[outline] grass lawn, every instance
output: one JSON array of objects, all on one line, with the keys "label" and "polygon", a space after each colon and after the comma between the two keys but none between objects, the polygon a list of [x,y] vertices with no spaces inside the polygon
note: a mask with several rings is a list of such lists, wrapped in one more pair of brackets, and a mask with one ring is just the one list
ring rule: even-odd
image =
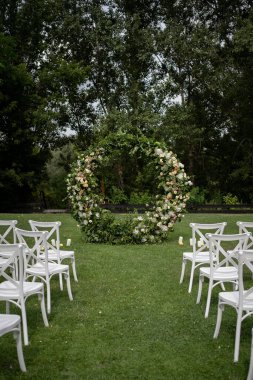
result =
[{"label": "grass lawn", "polygon": [[[239,363],[234,364],[233,359],[236,313],[231,307],[225,310],[220,335],[217,340],[212,339],[216,320],[218,287],[213,293],[209,318],[205,319],[204,314],[207,286],[204,287],[201,305],[196,305],[197,287],[197,275],[195,279],[192,294],[188,294],[189,266],[183,284],[179,285],[182,257],[182,252],[189,248],[190,229],[189,222],[213,222],[228,221],[227,233],[237,232],[236,220],[253,221],[253,215],[188,214],[181,223],[176,224],[175,231],[171,234],[168,242],[159,245],[113,246],[98,244],[86,244],[76,223],[69,214],[46,215],[40,214],[25,215],[1,214],[0,219],[18,219],[20,228],[28,228],[28,219],[41,220],[62,220],[61,234],[64,244],[68,237],[72,239],[72,247],[76,252],[78,283],[71,281],[74,301],[70,303],[65,287],[63,293],[59,289],[58,278],[52,279],[52,312],[49,318],[49,328],[44,327],[40,310],[36,297],[31,297],[27,302],[28,326],[30,345],[23,348],[28,373],[22,374],[19,370],[14,341],[10,333],[0,339],[0,379],[81,379],[100,380],[141,379],[145,380],[176,379],[246,379],[249,364],[251,336],[252,318],[245,319],[242,326],[240,353]],[[178,236],[183,236],[185,243],[183,247],[178,245]],[[0,302],[0,312],[5,312],[4,302]]]}]

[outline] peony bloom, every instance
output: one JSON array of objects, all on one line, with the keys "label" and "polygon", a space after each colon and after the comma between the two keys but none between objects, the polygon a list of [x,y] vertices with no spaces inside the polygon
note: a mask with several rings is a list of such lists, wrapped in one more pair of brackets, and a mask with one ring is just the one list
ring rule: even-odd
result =
[{"label": "peony bloom", "polygon": [[159,156],[163,155],[163,150],[158,148],[156,149],[155,150],[155,154]]},{"label": "peony bloom", "polygon": [[179,180],[183,180],[184,176],[183,173],[179,173],[177,176],[177,177]]}]

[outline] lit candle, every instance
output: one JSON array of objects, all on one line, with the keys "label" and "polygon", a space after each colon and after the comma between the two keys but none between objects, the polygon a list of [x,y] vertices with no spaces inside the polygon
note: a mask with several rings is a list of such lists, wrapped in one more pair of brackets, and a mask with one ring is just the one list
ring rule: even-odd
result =
[{"label": "lit candle", "polygon": [[71,244],[71,239],[69,237],[67,240],[66,246],[70,246]]},{"label": "lit candle", "polygon": [[183,238],[184,237],[180,236],[178,242],[179,245],[183,245]]}]

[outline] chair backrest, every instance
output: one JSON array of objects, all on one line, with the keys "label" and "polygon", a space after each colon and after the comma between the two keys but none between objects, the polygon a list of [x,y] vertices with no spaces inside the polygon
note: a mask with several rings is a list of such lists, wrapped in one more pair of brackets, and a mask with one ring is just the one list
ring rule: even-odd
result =
[{"label": "chair backrest", "polygon": [[[47,231],[31,231],[19,229],[17,227],[16,231],[17,237],[19,242],[25,246],[24,253],[24,273],[30,267],[31,267],[36,263],[40,264],[40,266],[44,267],[47,275],[48,275],[48,261],[47,238]],[[43,251],[43,258],[40,256]]]},{"label": "chair backrest", "polygon": [[16,238],[15,229],[17,222],[17,220],[0,220],[0,244],[15,244],[16,242]]},{"label": "chair backrest", "polygon": [[253,251],[249,252],[247,250],[242,250],[244,251],[240,251],[236,252],[236,253],[238,260],[239,288],[239,307],[243,307],[241,306],[247,304],[247,299],[251,307],[251,311],[249,310],[250,314],[253,314],[253,301],[252,296],[253,290],[253,286],[249,287],[250,288],[245,289],[244,282],[244,275],[245,273],[244,268],[246,267],[251,271],[249,272],[253,273],[253,264],[252,266],[253,257],[251,258],[249,254],[250,252],[251,256]]},{"label": "chair backrest", "polygon": [[54,222],[44,222],[29,220],[29,223],[33,231],[46,231],[48,232],[47,239],[47,246],[48,250],[51,250],[55,251],[58,255],[59,261],[60,259],[59,253],[60,249],[60,234],[59,227],[61,226],[61,222],[58,221]]},{"label": "chair backrest", "polygon": [[206,237],[208,238],[209,242],[210,264],[211,270],[215,271],[222,266],[226,266],[231,265],[238,268],[238,264],[234,253],[240,250],[244,250],[247,246],[248,240],[251,234],[249,233],[244,233],[242,234],[207,234]]},{"label": "chair backrest", "polygon": [[[203,252],[204,251],[209,251],[209,241],[206,235],[209,231],[209,233],[219,234],[223,234],[225,228],[227,224],[226,222],[221,222],[223,223],[211,223],[207,224],[195,223],[190,223],[190,227],[192,228],[192,235],[193,255],[195,256],[199,253]],[[202,241],[202,245],[198,246],[198,241]]]},{"label": "chair backrest", "polygon": [[[13,286],[13,291],[18,291],[22,299],[23,297],[23,277],[24,273],[23,268],[23,252],[24,248],[22,244],[0,244],[0,252],[8,253],[8,258],[5,263],[1,265],[0,270],[0,276],[3,280],[11,282]],[[10,267],[15,268],[15,272],[16,274],[15,278],[11,277],[9,269]],[[4,287],[1,290],[2,294],[4,291]],[[8,287],[8,293],[10,293],[10,289]]]},{"label": "chair backrest", "polygon": [[[237,222],[237,226],[239,227],[239,233],[245,233],[249,232],[253,233],[253,222],[239,222],[241,221]],[[251,235],[248,241],[248,243],[246,249],[253,249],[253,236]]]}]

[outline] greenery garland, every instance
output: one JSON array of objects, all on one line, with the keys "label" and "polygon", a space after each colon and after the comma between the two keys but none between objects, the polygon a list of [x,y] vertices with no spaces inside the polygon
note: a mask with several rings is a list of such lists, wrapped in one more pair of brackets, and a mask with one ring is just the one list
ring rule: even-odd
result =
[{"label": "greenery garland", "polygon": [[[174,223],[182,218],[186,207],[186,203],[189,198],[189,189],[192,184],[185,172],[183,164],[178,161],[177,156],[160,144],[144,137],[138,137],[124,133],[119,133],[112,139],[108,138],[102,143],[88,153],[80,155],[67,178],[67,191],[74,216],[84,231],[89,242],[117,243],[155,243],[164,241],[168,236],[168,232],[173,230]],[[100,183],[97,174],[103,165],[110,157],[112,150],[120,149],[124,146],[128,151],[130,155],[143,155],[155,165],[157,186],[157,193],[154,199],[153,205],[149,205],[151,210],[142,215],[129,216],[125,218],[114,218],[110,211],[106,210],[101,207],[104,202],[104,197],[100,190]]]}]

